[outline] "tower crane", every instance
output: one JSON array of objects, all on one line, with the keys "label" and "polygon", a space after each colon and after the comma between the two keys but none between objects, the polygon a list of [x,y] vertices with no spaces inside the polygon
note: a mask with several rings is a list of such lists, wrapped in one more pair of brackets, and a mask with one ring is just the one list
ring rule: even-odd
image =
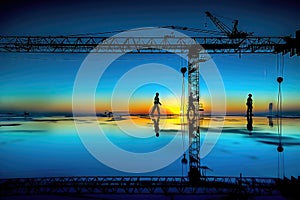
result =
[{"label": "tower crane", "polygon": [[[80,36],[0,36],[0,52],[41,53],[90,53],[91,51],[94,53],[151,53],[155,54],[162,53],[186,53],[188,56],[188,69],[189,93],[192,97],[188,104],[194,109],[189,111],[189,138],[190,142],[189,153],[189,180],[196,183],[200,180],[201,174],[200,158],[199,157],[200,149],[199,104],[199,63],[201,51],[198,47],[193,44],[189,43],[190,39],[178,37],[170,37],[140,36],[124,38],[125,37],[113,37],[82,35]],[[209,12],[205,13],[213,22],[227,37],[203,37],[197,36],[190,38],[205,49],[207,53],[216,53],[220,54],[233,53],[281,53],[283,54],[290,53],[291,56],[296,55],[300,56],[300,30],[296,31],[296,38],[276,37],[254,37],[249,33],[238,31],[238,20],[234,21],[234,25],[232,29],[221,22]],[[102,43],[102,48],[96,48],[99,43]],[[188,28],[183,27],[178,27],[184,30]]]},{"label": "tower crane", "polygon": [[206,11],[205,13],[207,17],[209,17],[212,22],[214,23],[217,28],[229,38],[244,38],[248,36],[252,35],[252,33],[248,33],[244,32],[238,30],[237,25],[238,27],[238,20],[234,20],[233,22],[234,24],[232,29],[231,29],[225,24],[220,21],[217,17],[213,16],[210,12]]}]

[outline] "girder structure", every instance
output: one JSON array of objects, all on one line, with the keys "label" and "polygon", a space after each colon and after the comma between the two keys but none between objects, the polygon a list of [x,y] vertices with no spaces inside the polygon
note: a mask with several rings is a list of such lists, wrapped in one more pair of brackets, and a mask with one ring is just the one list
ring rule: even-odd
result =
[{"label": "girder structure", "polygon": [[92,52],[105,53],[183,53],[187,54],[191,45],[193,45],[191,41],[195,41],[205,49],[207,53],[213,54],[240,53],[287,53],[289,52],[300,55],[299,49],[299,39],[280,37],[252,37],[252,36],[241,38],[217,37],[176,37],[166,35],[165,37],[113,37],[91,36],[0,36],[0,52],[12,52],[45,53],[88,53]]},{"label": "girder structure", "polygon": [[187,115],[189,138],[189,176],[191,182],[197,182],[202,175],[200,169],[200,129],[199,122],[200,118],[199,101],[199,68],[201,61],[206,61],[205,57],[200,58],[200,54],[201,48],[199,45],[194,45],[189,49],[188,58],[188,104]]},{"label": "girder structure", "polygon": [[191,184],[188,177],[153,177],[141,176],[137,177],[133,176],[129,177],[112,177],[91,176],[87,177],[57,177],[35,178],[26,178],[4,179],[0,179],[0,192],[1,196],[31,195],[52,194],[60,194],[60,195],[75,194],[153,194],[157,195],[162,194],[166,195],[171,194],[225,194],[250,195],[278,195],[280,192],[277,187],[279,179],[269,178],[234,177],[215,177],[211,176],[201,177],[198,183]]}]

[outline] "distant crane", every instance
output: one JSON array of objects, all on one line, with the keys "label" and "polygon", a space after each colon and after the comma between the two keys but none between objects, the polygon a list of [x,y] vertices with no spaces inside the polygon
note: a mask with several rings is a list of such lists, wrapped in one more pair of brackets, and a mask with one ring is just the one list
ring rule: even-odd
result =
[{"label": "distant crane", "polygon": [[223,23],[217,18],[210,13],[211,12],[206,11],[205,13],[207,17],[209,17],[211,21],[215,24],[216,27],[229,38],[246,38],[246,37],[251,35],[254,33],[248,33],[240,31],[239,32],[237,27],[238,25],[238,20],[234,20],[233,22],[234,24],[232,29],[230,29],[227,25]]}]

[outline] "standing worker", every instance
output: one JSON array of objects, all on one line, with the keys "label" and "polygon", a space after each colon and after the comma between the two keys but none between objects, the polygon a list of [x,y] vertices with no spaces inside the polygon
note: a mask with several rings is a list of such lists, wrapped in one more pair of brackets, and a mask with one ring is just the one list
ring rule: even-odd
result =
[{"label": "standing worker", "polygon": [[159,93],[157,92],[155,97],[154,100],[154,105],[152,109],[151,115],[153,116],[154,113],[157,108],[157,112],[159,116],[160,114],[160,110],[159,105],[162,105],[159,100]]},{"label": "standing worker", "polygon": [[252,107],[253,109],[252,102],[252,97],[251,99],[252,95],[253,94],[248,94],[247,103],[246,101],[247,109],[247,117],[251,116],[250,117],[252,116]]}]

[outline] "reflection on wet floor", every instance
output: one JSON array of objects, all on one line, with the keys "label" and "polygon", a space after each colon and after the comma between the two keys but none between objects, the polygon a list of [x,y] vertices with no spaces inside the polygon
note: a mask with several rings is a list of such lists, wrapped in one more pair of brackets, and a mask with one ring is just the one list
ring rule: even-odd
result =
[{"label": "reflection on wet floor", "polygon": [[[179,117],[171,117],[163,116],[154,119],[148,116],[122,116],[122,120],[112,120],[106,117],[80,117],[75,119],[71,117],[54,117],[25,119],[13,119],[0,121],[0,158],[4,164],[0,166],[0,177],[11,176],[44,176],[45,168],[49,169],[47,173],[52,176],[73,175],[79,175],[96,174],[100,175],[115,174],[116,172],[95,160],[86,150],[78,136],[74,122],[90,125],[94,124],[95,119],[97,125],[107,132],[107,136],[111,142],[125,150],[140,153],[158,150],[174,139],[176,135],[183,136]],[[239,172],[252,176],[260,176],[264,175],[277,177],[278,147],[281,146],[285,150],[280,153],[288,154],[284,162],[287,175],[299,176],[300,172],[298,167],[300,158],[300,136],[299,132],[300,118],[282,118],[283,129],[280,139],[277,130],[277,122],[276,118],[271,119],[266,117],[252,117],[252,121],[247,120],[246,116],[227,116],[225,117],[202,117],[200,124],[201,144],[212,135],[218,131],[220,127],[214,127],[212,122],[220,122],[224,123],[221,134],[214,148],[201,162],[213,170],[210,175],[235,175]],[[159,170],[153,174],[164,174],[181,175],[181,162],[181,157],[165,169]],[[137,134],[133,137],[120,128],[120,124],[126,126],[131,124],[135,129],[129,127],[128,131]],[[98,133],[90,133],[91,138]],[[189,127],[185,123],[185,130]],[[76,166],[70,164],[75,162]],[[105,151],[105,145],[102,150]]]}]

